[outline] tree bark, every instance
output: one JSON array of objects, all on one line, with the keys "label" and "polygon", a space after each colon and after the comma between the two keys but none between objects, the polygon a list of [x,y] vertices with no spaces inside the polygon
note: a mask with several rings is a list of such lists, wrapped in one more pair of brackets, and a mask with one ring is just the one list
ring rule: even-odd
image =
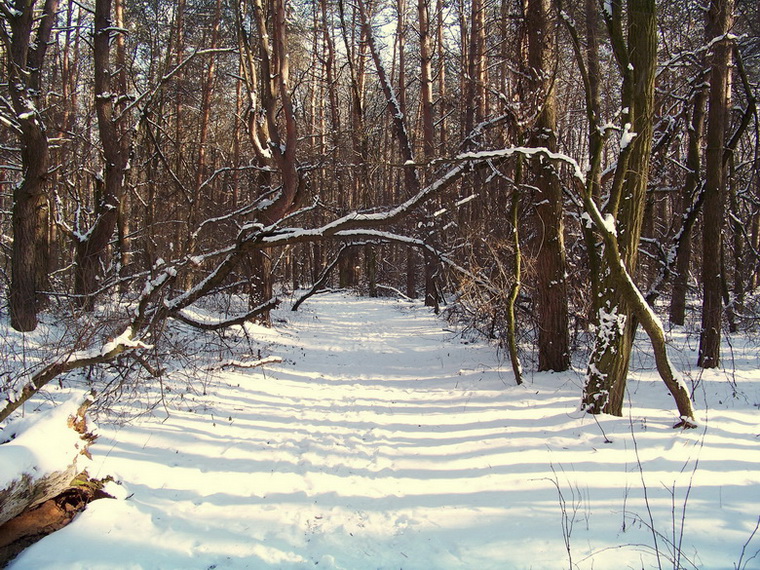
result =
[{"label": "tree bark", "polygon": [[645,205],[653,127],[654,93],[657,47],[655,0],[628,0],[628,45],[625,46],[621,30],[621,5],[613,3],[615,11],[608,19],[608,26],[612,31],[617,60],[624,78],[623,89],[624,127],[621,148],[607,210],[608,220],[615,222],[619,259],[611,258],[606,242],[601,272],[599,296],[594,300],[597,328],[595,339],[587,370],[587,379],[583,397],[583,406],[588,412],[622,415],[626,381],[633,339],[638,323],[631,295],[622,297],[617,289],[621,286],[617,264],[621,264],[632,278],[635,274]]},{"label": "tree bark", "polygon": [[[258,61],[250,38],[246,33],[243,23],[247,3],[242,3],[238,9],[238,32],[240,36],[241,56],[244,60],[244,75],[250,103],[249,111],[248,133],[259,164],[278,172],[280,185],[277,189],[268,187],[270,183],[268,174],[261,175],[263,189],[273,191],[273,197],[256,209],[256,220],[265,226],[271,226],[296,208],[302,189],[302,180],[299,173],[296,153],[298,144],[298,129],[291,91],[287,42],[287,20],[284,0],[269,0],[266,9],[261,0],[253,0],[252,15],[258,34]],[[252,255],[250,263],[252,289],[250,293],[251,306],[258,305],[270,297],[272,288],[271,261],[264,253],[257,252]],[[260,320],[268,323],[269,315],[267,311]],[[271,19],[271,42],[268,24]]]},{"label": "tree bark", "polygon": [[[25,511],[38,505],[59,494],[71,485],[72,479],[82,471],[80,456],[88,454],[88,447],[96,438],[86,430],[85,412],[92,402],[87,399],[82,403],[77,405],[65,404],[62,410],[52,410],[38,420],[38,424],[29,429],[63,430],[72,429],[79,434],[80,443],[67,452],[68,463],[56,466],[54,470],[41,472],[35,468],[28,471],[22,470],[0,491],[0,526]],[[4,451],[11,457],[27,454],[33,457],[37,454],[43,454],[45,450],[37,450],[26,447],[26,439],[23,434],[15,439],[0,446],[0,457],[4,457]],[[40,441],[36,435],[33,441]]]},{"label": "tree bark", "polygon": [[47,182],[49,163],[49,153],[47,133],[38,106],[41,94],[41,75],[44,71],[45,58],[57,12],[58,0],[46,0],[40,15],[36,13],[35,1],[16,0],[12,9],[5,2],[0,9],[10,28],[10,41],[5,53],[8,84],[15,116],[11,128],[21,142],[23,181],[14,188],[12,222],[14,239],[11,256],[11,281],[9,295],[11,326],[22,333],[36,329],[39,305],[44,298],[43,291],[47,276],[48,246],[48,217]]},{"label": "tree bark", "polygon": [[[432,55],[430,31],[430,17],[429,0],[418,0],[417,6],[418,12],[420,51],[420,76],[423,154],[426,162],[433,161],[435,154],[434,104],[433,100]],[[425,295],[425,305],[434,308],[437,312],[441,300],[439,291],[440,287],[440,269],[434,256],[425,250],[424,255]],[[436,247],[436,223],[431,211],[427,211],[428,222],[425,229],[425,241],[432,246]]]},{"label": "tree bark", "polygon": [[[699,185],[702,156],[702,139],[704,132],[705,107],[707,98],[707,91],[703,88],[698,88],[693,99],[693,108],[691,122],[688,131],[688,142],[686,163],[687,171],[684,190],[684,212],[689,208],[699,190]],[[691,227],[686,225],[684,220],[677,246],[675,272],[671,294],[669,319],[672,324],[683,325],[685,321],[689,271],[691,256]]]},{"label": "tree bark", "polygon": [[[193,236],[196,228],[200,221],[201,210],[205,197],[202,192],[203,183],[207,175],[207,143],[212,105],[212,99],[216,77],[216,70],[217,60],[216,55],[211,55],[207,64],[201,90],[201,99],[199,125],[197,136],[198,149],[196,159],[194,183],[187,216],[188,245],[187,254],[193,254],[195,247]],[[222,6],[221,0],[217,0],[212,23],[210,50],[218,49]]]},{"label": "tree bark", "polygon": [[434,107],[433,94],[432,61],[433,57],[430,41],[430,11],[429,6],[430,0],[418,0],[418,21],[420,44],[420,80],[422,115],[423,153],[427,161],[431,160],[435,155]]},{"label": "tree bark", "polygon": [[[124,22],[111,22],[112,0],[96,0],[93,47],[94,59],[94,95],[99,134],[103,150],[104,163],[102,179],[96,180],[95,210],[96,216],[89,231],[75,235],[75,292],[79,305],[86,310],[93,310],[101,276],[109,253],[109,245],[117,225],[125,192],[125,181],[131,149],[132,131],[124,111],[126,104],[126,78],[124,69],[126,62],[123,40],[118,39],[123,32]],[[111,47],[112,33],[117,33],[115,65],[120,72],[113,73],[111,67]],[[115,0],[117,17],[123,13],[120,8],[120,0]]]},{"label": "tree bark", "polygon": [[702,276],[703,291],[702,320],[698,364],[705,369],[719,367],[722,317],[722,232],[725,214],[725,171],[723,159],[729,113],[731,77],[730,69],[732,46],[730,40],[723,37],[732,29],[734,0],[712,0],[707,16],[708,37],[713,44],[710,60],[710,85],[707,136],[705,193],[703,213],[703,253]]},{"label": "tree bark", "polygon": [[[531,161],[536,226],[538,317],[538,370],[566,371],[570,365],[568,318],[568,304],[566,278],[566,259],[564,242],[563,195],[560,183],[550,162]],[[552,152],[557,152],[556,121],[556,99],[554,85],[554,69],[556,64],[555,35],[555,9],[551,0],[529,0],[526,12],[528,45],[528,94],[535,98],[537,118],[529,134],[529,144],[533,147],[545,147]]]},{"label": "tree bark", "polygon": [[[45,432],[57,430],[73,430],[79,437],[72,437],[73,446],[65,452],[65,461],[46,471],[41,471],[36,467],[28,471],[20,469],[16,477],[0,490],[0,567],[4,567],[24,549],[46,535],[63,527],[93,499],[109,496],[101,491],[102,483],[91,480],[82,466],[81,455],[89,456],[88,448],[96,438],[87,429],[85,414],[91,400],[85,399],[83,403],[71,401],[39,416],[30,430]],[[5,461],[6,451],[16,460],[27,455],[34,457],[50,452],[36,447],[40,437],[35,434],[27,446],[24,432],[10,442],[0,446],[0,461]]]}]

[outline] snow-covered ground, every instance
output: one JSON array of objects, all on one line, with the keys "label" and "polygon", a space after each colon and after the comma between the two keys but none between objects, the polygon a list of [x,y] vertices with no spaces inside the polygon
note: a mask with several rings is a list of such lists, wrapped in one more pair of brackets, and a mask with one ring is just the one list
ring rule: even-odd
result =
[{"label": "snow-covered ground", "polygon": [[491,344],[461,338],[418,303],[330,294],[308,300],[298,313],[279,309],[275,329],[247,326],[247,333],[281,362],[254,369],[226,368],[198,379],[192,391],[168,394],[169,404],[122,426],[101,416],[90,472],[93,477],[112,476],[122,484],[108,487],[119,498],[94,502],[72,524],[29,548],[10,567],[14,569],[145,569],[300,568],[382,569],[653,568],[760,568],[760,531],[753,536],[760,514],[760,350],[749,338],[735,337],[727,360],[736,370],[701,372],[694,367],[693,340],[674,334],[673,358],[694,388],[701,428],[677,432],[673,401],[655,374],[643,340],[634,358],[627,417],[590,417],[579,412],[582,372],[531,374],[519,388]]}]

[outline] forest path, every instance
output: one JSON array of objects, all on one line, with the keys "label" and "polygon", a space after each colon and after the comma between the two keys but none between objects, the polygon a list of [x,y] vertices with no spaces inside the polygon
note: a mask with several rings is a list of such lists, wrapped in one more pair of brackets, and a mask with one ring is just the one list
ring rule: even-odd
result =
[{"label": "forest path", "polygon": [[[568,566],[567,538],[582,567],[618,567],[619,544],[647,544],[651,534],[644,524],[631,523],[646,514],[631,436],[635,429],[658,523],[666,532],[673,513],[671,490],[706,482],[697,499],[695,543],[719,559],[727,537],[740,545],[747,537],[746,520],[727,510],[746,508],[747,470],[755,466],[754,435],[739,428],[753,424],[754,410],[734,412],[731,433],[716,433],[715,450],[723,450],[727,436],[747,444],[741,459],[726,457],[701,469],[695,480],[684,466],[702,446],[699,433],[673,434],[669,399],[658,380],[638,385],[637,402],[647,404],[645,419],[591,418],[579,413],[579,373],[534,374],[527,385],[515,387],[511,373],[500,366],[494,346],[462,339],[419,303],[331,294],[312,298],[296,313],[279,309],[273,329],[256,328],[250,333],[268,353],[282,357],[284,362],[263,368],[223,371],[198,379],[195,392],[175,393],[169,416],[158,414],[126,425],[103,425],[93,452],[92,476],[111,475],[123,483],[120,501],[97,501],[71,525],[28,550],[12,568],[24,568],[168,568],[321,568],[363,569],[552,568]],[[717,504],[727,514],[721,534],[710,523]]]}]

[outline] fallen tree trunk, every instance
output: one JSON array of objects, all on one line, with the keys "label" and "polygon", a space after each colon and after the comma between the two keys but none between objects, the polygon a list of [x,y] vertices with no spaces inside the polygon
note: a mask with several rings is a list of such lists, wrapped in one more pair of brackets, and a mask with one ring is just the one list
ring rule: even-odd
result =
[{"label": "fallen tree trunk", "polygon": [[85,413],[92,401],[86,398],[83,403],[81,397],[69,401],[35,418],[15,422],[4,429],[3,438],[11,440],[0,446],[0,525],[60,494],[71,487],[76,478],[85,470],[89,459],[88,447],[96,437],[87,431]]},{"label": "fallen tree trunk", "polygon": [[112,497],[101,489],[102,483],[98,481],[88,481],[83,478],[80,484],[66,489],[63,493],[35,507],[24,512],[0,526],[0,568],[4,568],[12,560],[27,548],[39,540],[69,524],[79,512],[83,511],[90,502],[99,498]]}]

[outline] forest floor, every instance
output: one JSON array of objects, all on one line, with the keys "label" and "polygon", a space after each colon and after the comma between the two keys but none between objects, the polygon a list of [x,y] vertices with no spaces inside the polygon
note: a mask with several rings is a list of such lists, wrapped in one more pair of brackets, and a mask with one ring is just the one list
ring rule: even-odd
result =
[{"label": "forest floor", "polygon": [[[99,438],[91,447],[90,475],[116,479],[107,489],[118,498],[95,501],[70,525],[38,542],[13,562],[12,569],[127,569],[318,568],[363,569],[672,568],[760,568],[760,531],[756,532],[760,509],[760,341],[746,335],[733,337],[726,347],[727,369],[703,372],[695,366],[696,337],[681,330],[671,331],[671,356],[693,390],[701,427],[686,432],[670,428],[678,421],[668,391],[657,378],[646,340],[636,341],[625,417],[593,417],[579,412],[583,367],[562,374],[528,373],[525,385],[515,387],[513,376],[493,345],[458,334],[417,302],[328,294],[309,299],[296,314],[286,306],[276,312],[273,329],[247,325],[214,337],[219,344],[244,346],[248,361],[272,355],[283,359],[259,368],[184,366],[176,362],[163,384],[163,404],[148,410],[140,397],[97,417]],[[68,388],[50,392],[47,400],[64,398]]]}]

